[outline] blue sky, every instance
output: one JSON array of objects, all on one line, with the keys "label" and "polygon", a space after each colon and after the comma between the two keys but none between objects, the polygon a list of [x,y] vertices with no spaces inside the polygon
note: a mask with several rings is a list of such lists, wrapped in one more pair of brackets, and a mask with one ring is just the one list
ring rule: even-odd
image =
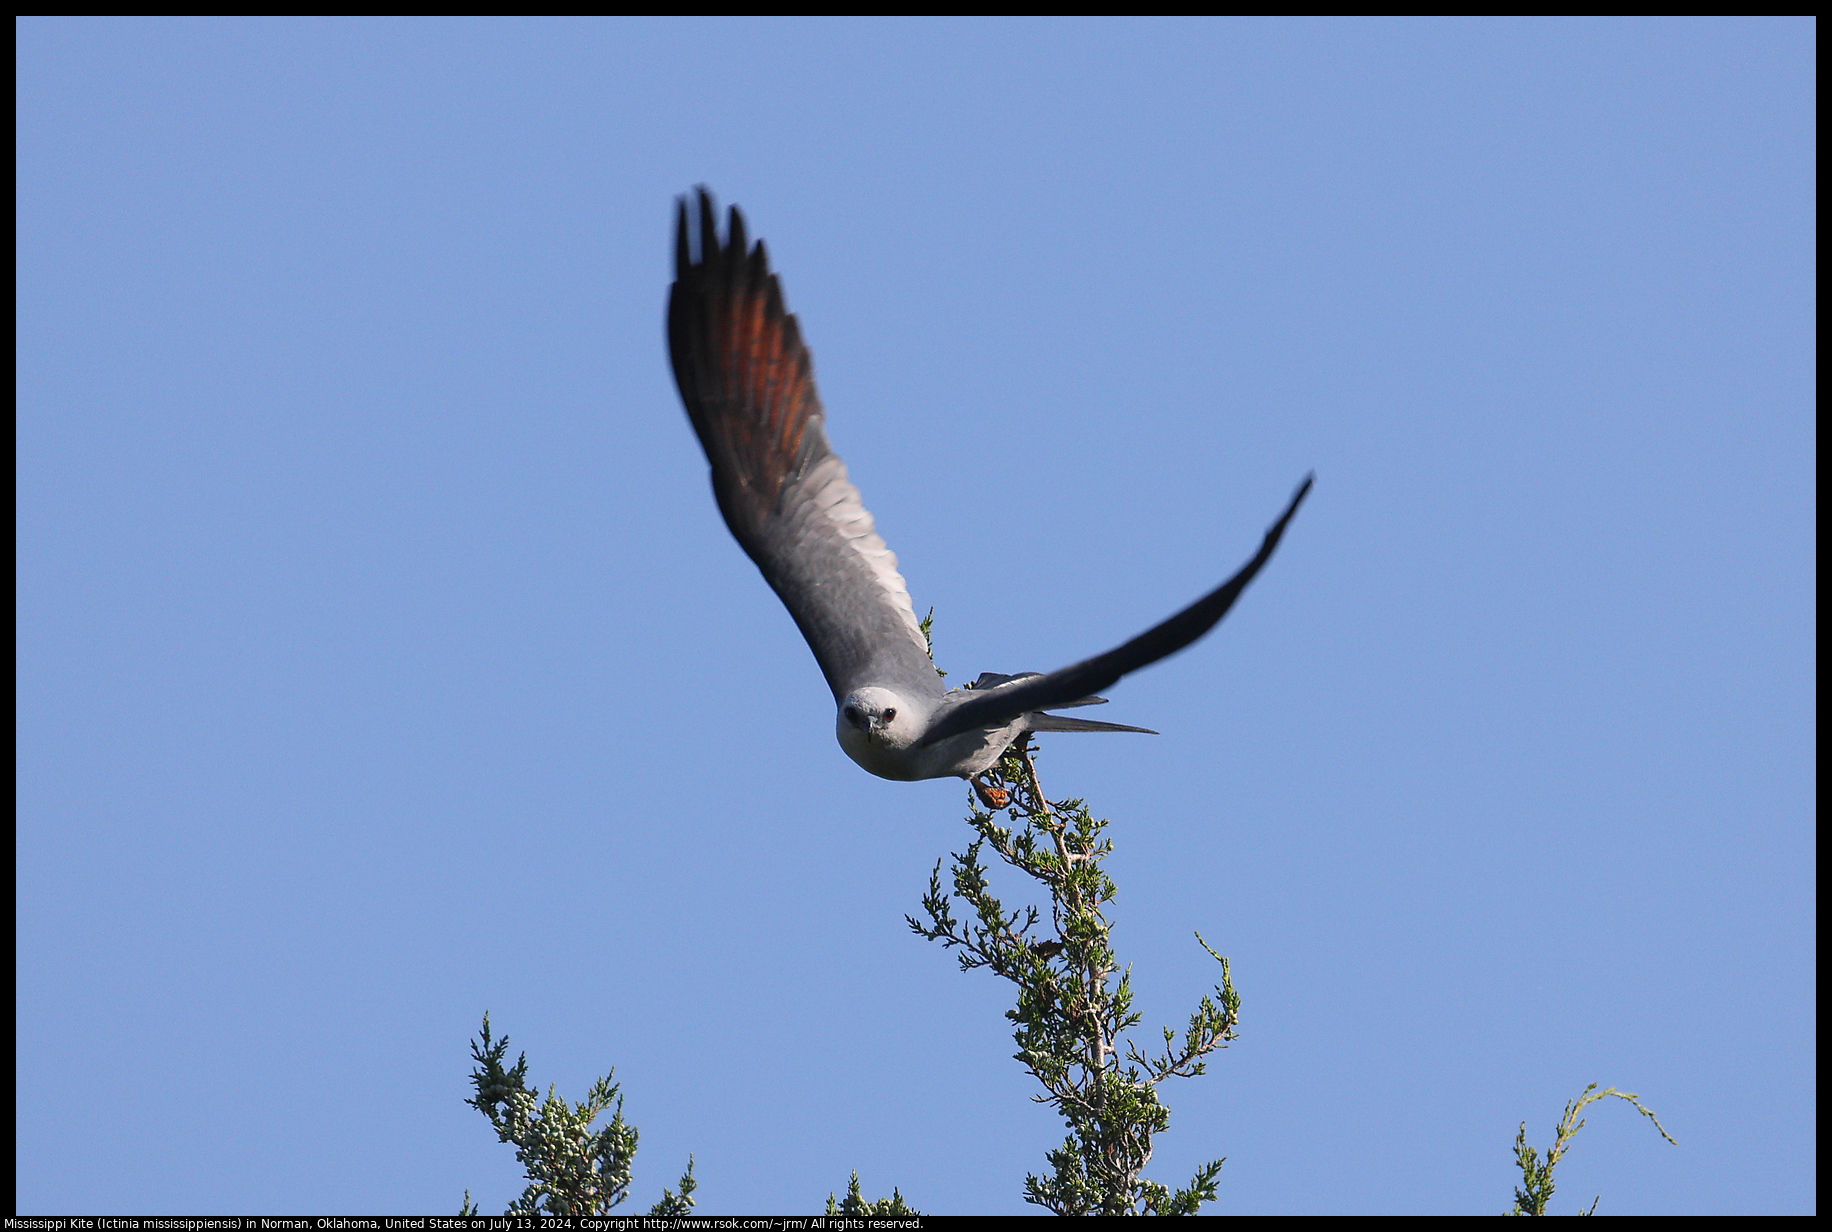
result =
[{"label": "blue sky", "polygon": [[1562,1103],[1593,1081],[1640,1092],[1681,1144],[1668,1147],[1625,1106],[1596,1108],[1560,1176],[1565,1209],[1601,1192],[1600,1214],[1814,1210],[1814,25],[1810,22],[30,22],[17,24],[17,1182],[21,1211],[305,1213],[500,1210],[520,1189],[513,1156],[466,1105],[469,1041],[486,1009],[545,1083],[575,1095],[613,1065],[642,1136],[632,1207],[646,1207],[694,1153],[703,1212],[808,1211],[849,1175],[936,1213],[1025,1212],[1020,1186],[1061,1132],[1011,1055],[1004,988],[906,931],[934,862],[967,841],[963,785],[873,780],[834,744],[831,702],[794,626],[721,525],[664,360],[672,198],[703,181],[765,237],[814,352],[829,428],[955,674],[1054,668],[1133,635],[1233,571],[1307,470],[1318,484],[1272,564],[1208,640],[1120,684],[1104,716],[1163,736],[1045,738],[1045,785],[1113,819],[1116,939],[1147,1021],[1181,1023],[1213,978],[1192,929],[1234,960],[1243,1036],[1202,1078],[1176,1086],[1150,1174],[1171,1184],[1225,1154],[1217,1213],[1499,1212],[1519,1121],[1542,1146]]}]

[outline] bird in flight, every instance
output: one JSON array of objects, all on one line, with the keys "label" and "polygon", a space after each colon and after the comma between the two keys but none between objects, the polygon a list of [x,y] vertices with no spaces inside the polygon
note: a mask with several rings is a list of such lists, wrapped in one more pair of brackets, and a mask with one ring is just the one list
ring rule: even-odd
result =
[{"label": "bird in flight", "polygon": [[956,776],[970,781],[989,808],[1000,804],[979,778],[1015,739],[1028,732],[1149,730],[1046,713],[1103,702],[1096,694],[1129,674],[1189,645],[1217,624],[1268,560],[1313,481],[1307,476],[1252,558],[1227,581],[1191,605],[1117,648],[1049,673],[984,674],[966,688],[944,689],[896,562],[827,441],[809,353],[761,243],[749,244],[742,214],[732,206],[722,244],[712,200],[705,188],[678,202],[674,278],[667,315],[672,368],[688,416],[709,460],[714,495],[728,527],[785,605],[811,649],[837,704],[836,733],[843,750],[866,771],[894,781]]}]

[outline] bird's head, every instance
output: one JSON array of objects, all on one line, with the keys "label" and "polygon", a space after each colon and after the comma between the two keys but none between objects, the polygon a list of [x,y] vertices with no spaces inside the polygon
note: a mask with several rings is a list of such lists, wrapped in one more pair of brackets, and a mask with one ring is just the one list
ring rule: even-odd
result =
[{"label": "bird's head", "polygon": [[836,725],[843,744],[862,739],[869,748],[902,749],[910,747],[921,734],[921,726],[913,709],[891,690],[876,686],[867,686],[855,690],[841,701]]}]

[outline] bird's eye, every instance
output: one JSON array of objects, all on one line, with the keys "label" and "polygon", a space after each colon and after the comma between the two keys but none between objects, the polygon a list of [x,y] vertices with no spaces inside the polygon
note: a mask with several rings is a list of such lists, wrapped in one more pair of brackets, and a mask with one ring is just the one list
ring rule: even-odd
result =
[{"label": "bird's eye", "polygon": [[859,719],[859,711],[854,707],[849,705],[844,708],[844,714],[848,721],[856,724]]},{"label": "bird's eye", "polygon": [[896,716],[896,710],[893,708],[887,708],[883,713],[883,717],[884,721],[889,722],[894,720]]}]

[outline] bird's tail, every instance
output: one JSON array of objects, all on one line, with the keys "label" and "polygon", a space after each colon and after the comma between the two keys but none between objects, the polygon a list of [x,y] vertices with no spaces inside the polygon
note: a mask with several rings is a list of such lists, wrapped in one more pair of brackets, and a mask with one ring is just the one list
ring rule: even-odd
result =
[{"label": "bird's tail", "polygon": [[1152,729],[1074,718],[1070,718],[1034,711],[1028,717],[1029,730],[1036,732],[1133,732],[1147,734],[1160,734]]}]

